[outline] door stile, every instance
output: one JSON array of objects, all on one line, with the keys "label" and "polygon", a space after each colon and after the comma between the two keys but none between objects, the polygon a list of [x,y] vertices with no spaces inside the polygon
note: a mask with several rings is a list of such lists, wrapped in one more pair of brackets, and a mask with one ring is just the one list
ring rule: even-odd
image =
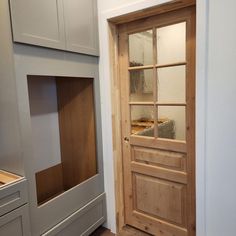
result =
[{"label": "door stile", "polygon": [[187,171],[188,175],[187,194],[187,203],[188,207],[187,209],[188,225],[187,225],[189,236],[196,236],[196,203],[195,205],[196,200],[195,195],[196,195],[195,188],[196,184],[195,183],[195,83],[196,85],[195,76],[195,58],[196,54],[195,49],[196,27],[195,29],[196,21],[196,15],[195,11],[191,11],[191,15],[187,21],[187,48],[186,52],[187,52],[186,58],[188,64],[186,74],[187,74],[186,79],[187,77],[186,86],[186,127],[187,153]]},{"label": "door stile", "polygon": [[[131,163],[131,157],[129,140],[130,138],[130,108],[128,99],[129,95],[129,73],[127,69],[129,65],[128,60],[128,35],[125,33],[119,35],[119,64],[120,68],[119,72],[121,83],[120,82],[121,88],[121,123],[122,131],[123,163],[123,167],[125,179],[124,178],[125,186],[125,191],[124,189],[125,194],[124,198],[125,206],[125,222],[132,216],[126,214],[132,212],[132,184]],[[126,28],[124,25],[122,28]]]}]

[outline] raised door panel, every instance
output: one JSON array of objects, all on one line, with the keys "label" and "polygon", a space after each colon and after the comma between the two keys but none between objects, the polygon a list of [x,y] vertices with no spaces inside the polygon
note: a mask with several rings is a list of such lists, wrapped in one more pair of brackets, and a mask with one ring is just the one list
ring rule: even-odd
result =
[{"label": "raised door panel", "polygon": [[81,1],[73,0],[63,0],[64,6],[65,23],[66,33],[66,49],[70,51],[93,55],[97,56],[99,52],[98,47],[98,37],[97,14],[97,7],[96,0],[79,0]]},{"label": "raised door panel", "polygon": [[136,162],[143,163],[149,165],[159,166],[162,167],[169,168],[177,170],[182,171],[186,170],[186,154],[177,152],[169,151],[158,149],[150,149],[136,146],[132,146],[132,157]]},{"label": "raised door panel", "polygon": [[134,174],[134,179],[135,181],[134,186],[136,186],[134,189],[135,193],[134,193],[136,205],[135,210],[142,212],[150,216],[156,217],[160,219],[184,226],[186,217],[186,187],[185,185],[160,179],[138,174]]},{"label": "raised door panel", "polygon": [[29,236],[31,235],[30,230],[30,225],[28,209],[28,205],[27,204],[11,212],[0,217],[0,235],[5,236],[5,235],[8,236]]},{"label": "raised door panel", "polygon": [[1,216],[24,204],[28,201],[27,187],[27,183],[25,179],[23,177],[21,180],[14,183],[7,184],[6,186],[1,186],[0,197],[0,216]]},{"label": "raised door panel", "polygon": [[13,41],[18,42],[42,46],[60,49],[65,49],[65,35],[63,13],[63,5],[62,0],[20,0],[22,1],[14,0],[10,0],[11,12],[13,35]]}]

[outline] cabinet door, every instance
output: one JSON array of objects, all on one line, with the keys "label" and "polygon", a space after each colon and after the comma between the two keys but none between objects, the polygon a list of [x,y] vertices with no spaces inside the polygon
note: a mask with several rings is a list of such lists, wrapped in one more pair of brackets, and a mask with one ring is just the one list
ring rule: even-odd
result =
[{"label": "cabinet door", "polygon": [[60,49],[65,49],[65,36],[63,14],[63,5],[62,0],[14,0],[10,0],[11,9],[11,13],[13,33],[13,41],[18,42],[24,43],[42,46]]},{"label": "cabinet door", "polygon": [[28,205],[27,204],[11,212],[0,217],[0,235],[5,236],[29,236],[31,235],[30,230],[30,226],[28,209]]},{"label": "cabinet door", "polygon": [[64,8],[65,21],[66,35],[66,49],[70,51],[93,55],[98,55],[98,38],[97,15],[97,7],[96,0],[63,0]]}]

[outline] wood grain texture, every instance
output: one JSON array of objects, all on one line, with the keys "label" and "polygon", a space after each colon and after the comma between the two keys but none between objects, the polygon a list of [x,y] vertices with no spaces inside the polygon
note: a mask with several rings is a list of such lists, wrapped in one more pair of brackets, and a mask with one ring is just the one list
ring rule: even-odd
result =
[{"label": "wood grain texture", "polygon": [[111,233],[111,231],[103,227],[100,227],[91,234],[91,236],[116,236],[114,235],[121,236],[150,236],[150,234],[144,232],[136,229],[129,226],[125,226],[124,228],[123,226],[119,233],[115,234]]},{"label": "wood grain texture", "polygon": [[151,149],[133,146],[132,151],[133,159],[138,162],[144,163],[150,165],[154,165],[163,167],[172,168],[177,170],[184,171],[186,168],[186,155],[185,153],[181,153],[156,149]]},{"label": "wood grain texture", "polygon": [[134,172],[139,173],[146,174],[150,176],[168,180],[185,184],[187,184],[187,176],[186,172],[178,171],[166,168],[154,166],[151,166],[147,164],[132,162],[131,165],[131,171]]},{"label": "wood grain texture", "polygon": [[13,174],[12,173],[1,170],[0,171],[0,186],[6,184],[14,182],[18,180],[22,179],[22,177],[17,175]]},{"label": "wood grain texture", "polygon": [[185,203],[186,195],[186,185],[176,183],[147,176],[138,174],[134,174],[136,183],[136,207],[137,211],[145,212],[146,214],[161,218],[166,220],[172,222],[182,225],[184,225],[186,221],[186,201]]},{"label": "wood grain texture", "polygon": [[110,54],[110,58],[112,70],[111,79],[111,87],[112,109],[112,116],[113,150],[114,166],[115,188],[116,210],[116,226],[119,233],[124,225],[124,208],[123,175],[123,171],[122,148],[122,143],[121,122],[120,124],[121,116],[121,109],[120,102],[121,104],[120,93],[119,67],[117,67],[118,63],[118,34],[117,29],[114,24],[109,23]]},{"label": "wood grain texture", "polygon": [[97,174],[96,146],[95,123],[94,101],[93,90],[93,79],[87,78],[61,78],[57,77],[56,80],[57,85],[58,107],[59,124],[60,132],[61,154],[63,177],[65,191],[66,190],[74,186]]},{"label": "wood grain texture", "polygon": [[38,204],[41,204],[55,196],[56,196],[61,193],[64,192],[63,180],[62,171],[62,166],[63,165],[59,164],[49,168],[36,173],[35,175],[36,179],[37,193],[37,200]]},{"label": "wood grain texture", "polygon": [[187,78],[186,83],[186,104],[187,102],[186,111],[186,125],[187,133],[186,131],[187,153],[187,171],[188,175],[187,196],[187,204],[188,208],[187,209],[188,225],[187,227],[189,232],[188,236],[196,236],[196,200],[195,167],[195,141],[196,143],[195,134],[195,87],[196,81],[195,76],[196,72],[195,69],[196,61],[195,63],[196,57],[196,11],[192,10],[189,18],[187,22],[187,54],[186,56],[188,64],[186,74]]}]

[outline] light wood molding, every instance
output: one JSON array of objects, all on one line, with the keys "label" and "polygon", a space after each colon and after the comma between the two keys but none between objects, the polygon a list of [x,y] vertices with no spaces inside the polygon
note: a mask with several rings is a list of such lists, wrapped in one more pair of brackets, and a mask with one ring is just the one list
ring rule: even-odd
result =
[{"label": "light wood molding", "polygon": [[157,6],[145,9],[135,12],[130,13],[109,19],[109,21],[115,24],[121,24],[126,23],[137,20],[152,16],[168,12],[179,9],[189,6],[192,6],[196,4],[196,0],[174,0],[167,3],[161,4],[160,4]]},{"label": "light wood molding", "polygon": [[187,174],[184,172],[172,170],[165,168],[161,167],[153,166],[146,164],[134,162],[132,162],[131,165],[131,171],[139,173],[144,174],[148,173],[149,176],[157,177],[158,178],[165,179],[176,182],[180,183],[187,184]]}]

